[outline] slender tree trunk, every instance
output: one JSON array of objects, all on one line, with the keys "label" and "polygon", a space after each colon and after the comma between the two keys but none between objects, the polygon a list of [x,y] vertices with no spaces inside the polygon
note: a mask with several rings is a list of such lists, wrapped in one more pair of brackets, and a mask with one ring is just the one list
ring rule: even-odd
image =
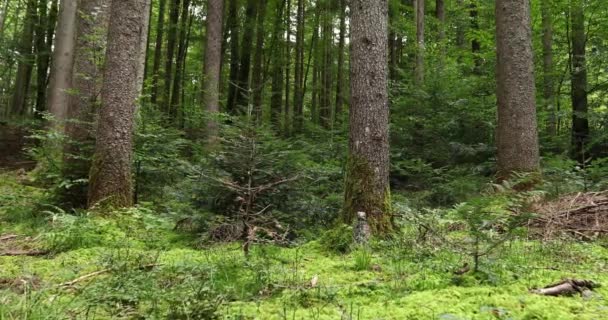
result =
[{"label": "slender tree trunk", "polygon": [[496,136],[497,142],[497,162],[499,179],[507,179],[515,172],[536,172],[539,167],[539,151],[535,99],[535,87],[530,9],[529,0],[496,0],[496,13],[497,64],[496,68],[498,112],[498,124]]},{"label": "slender tree trunk", "polygon": [[253,93],[252,103],[254,110],[254,116],[258,124],[261,124],[262,120],[262,104],[264,85],[264,78],[263,60],[265,32],[264,25],[266,10],[266,0],[259,0],[258,7],[257,27],[256,36],[256,47],[254,57],[252,80],[252,89]]},{"label": "slender tree trunk", "polygon": [[333,86],[332,77],[333,59],[332,55],[334,26],[333,25],[331,8],[328,5],[323,15],[323,41],[321,81],[320,114],[321,125],[328,130],[332,125],[332,98],[331,100]]},{"label": "slender tree trunk", "polygon": [[139,79],[143,78],[143,68],[141,56],[145,54],[144,45],[147,40],[147,23],[149,0],[125,0],[112,2],[106,54],[106,62],[102,92],[102,105],[99,115],[96,147],[90,176],[89,205],[94,206],[100,204],[116,207],[126,207],[131,205],[133,201],[132,179],[133,129],[136,99],[140,90]]},{"label": "slender tree trunk", "polygon": [[[335,119],[336,123],[340,123],[342,119],[342,115],[344,104],[344,97],[345,93],[344,86],[345,79],[344,75],[345,71],[344,63],[345,59],[346,35],[346,0],[340,0],[340,24],[339,33],[338,56],[337,76],[336,85]],[[392,56],[391,59],[392,62]]]},{"label": "slender tree trunk", "polygon": [[27,0],[26,15],[18,49],[19,59],[14,89],[12,99],[12,113],[16,115],[24,115],[28,112],[27,99],[30,88],[30,84],[34,59],[32,48],[33,44],[34,30],[36,22],[36,0]]},{"label": "slender tree trunk", "polygon": [[170,13],[167,44],[167,51],[165,63],[164,86],[164,90],[162,102],[164,105],[164,109],[167,114],[172,114],[171,105],[171,91],[173,80],[173,67],[175,63],[175,54],[177,45],[179,16],[181,0],[171,0]]},{"label": "slender tree trunk", "polygon": [[241,43],[239,72],[237,84],[238,88],[237,89],[236,104],[237,114],[244,114],[246,110],[248,110],[250,99],[250,93],[251,87],[249,82],[250,78],[251,63],[253,43],[257,12],[257,2],[260,0],[247,0],[243,38]]},{"label": "slender tree trunk", "polygon": [[282,100],[283,88],[283,54],[284,50],[283,43],[283,35],[284,29],[282,24],[286,2],[286,0],[283,0],[277,8],[274,26],[274,38],[277,44],[273,49],[274,50],[273,55],[274,59],[273,63],[272,80],[271,89],[272,87],[272,94],[270,104],[270,123],[278,134],[281,130],[281,118],[280,120],[283,98]]},{"label": "slender tree trunk", "polygon": [[446,20],[445,13],[445,0],[436,0],[435,15],[439,23],[438,30],[438,40],[440,43],[444,41],[445,41],[445,24]]},{"label": "slender tree trunk", "polygon": [[294,133],[301,133],[303,128],[303,104],[304,70],[304,49],[305,7],[304,0],[298,0],[297,3],[296,26],[295,60],[294,69],[294,92],[293,96],[294,116]]},{"label": "slender tree trunk", "polygon": [[388,34],[388,0],[369,1],[365,0],[351,0],[351,92],[349,152],[345,190],[344,216],[347,223],[351,223],[359,212],[365,212],[370,226],[373,232],[380,235],[390,232],[393,228],[390,205],[389,168],[389,118],[388,95],[388,54],[387,50]]},{"label": "slender tree trunk", "polygon": [[549,135],[554,136],[557,132],[557,120],[555,100],[554,68],[553,63],[553,19],[549,0],[542,0],[541,7],[542,23],[543,35],[542,39],[543,49],[543,93],[544,105],[549,115],[547,126],[547,131]]},{"label": "slender tree trunk", "polygon": [[162,56],[164,30],[165,20],[166,0],[160,0],[159,5],[159,12],[156,29],[156,35],[154,55],[153,62],[152,79],[151,90],[151,103],[156,106],[158,102],[159,80],[161,76],[160,71]]},{"label": "slender tree trunk", "polygon": [[210,145],[215,144],[218,134],[218,124],[213,118],[220,110],[219,101],[220,97],[219,92],[221,67],[222,61],[223,24],[224,0],[208,0],[208,11],[206,25],[206,43],[204,67],[204,90],[203,101],[206,112],[212,117],[207,122],[206,133]]},{"label": "slender tree trunk", "polygon": [[291,0],[287,0],[286,23],[286,30],[285,53],[285,57],[284,61],[285,65],[285,86],[284,119],[284,135],[288,137],[291,135],[291,121],[290,98],[290,77],[291,55],[291,34],[292,30],[291,25]]},{"label": "slender tree trunk", "polygon": [[76,33],[72,74],[72,90],[73,94],[69,95],[66,126],[65,130],[67,138],[63,149],[63,167],[62,172],[64,179],[71,182],[62,194],[62,200],[68,207],[83,208],[87,206],[88,182],[83,182],[88,180],[95,139],[94,128],[94,116],[99,107],[103,74],[104,56],[109,18],[109,8],[111,0],[79,0],[76,21]]},{"label": "slender tree trunk", "polygon": [[182,76],[184,72],[183,67],[185,66],[187,37],[189,33],[190,25],[191,21],[190,16],[190,0],[183,0],[182,2],[181,17],[179,31],[178,47],[175,62],[175,74],[173,78],[173,84],[172,88],[170,112],[171,118],[177,120],[181,111],[181,102]]},{"label": "slender tree trunk", "polygon": [[70,94],[69,90],[72,85],[72,72],[74,60],[74,51],[76,32],[75,28],[77,11],[77,0],[63,0],[60,5],[59,20],[57,27],[56,37],[51,68],[48,95],[48,102],[49,110],[56,120],[62,122],[66,119],[68,106],[70,98]]},{"label": "slender tree trunk", "polygon": [[[459,48],[464,49],[466,45],[465,44],[466,40],[465,42],[466,27],[464,22],[463,24],[463,19],[459,17],[458,21],[457,19],[456,30],[456,46]],[[460,10],[464,10],[465,7],[464,0],[456,0],[457,4],[457,8]]]},{"label": "slender tree trunk", "polygon": [[587,152],[590,132],[588,114],[587,79],[586,54],[586,36],[585,29],[584,0],[572,0],[571,3],[570,13],[572,29],[571,36],[572,49],[571,88],[572,107],[573,111],[572,126],[572,156],[582,164],[590,157],[585,153]]},{"label": "slender tree trunk", "polygon": [[[471,44],[471,50],[473,54],[474,62],[474,73],[478,75],[481,71],[481,67],[483,63],[483,59],[480,55],[481,47],[481,43],[477,37],[473,37]],[[478,8],[476,0],[472,0],[470,4],[470,9],[469,11],[470,15],[471,27],[476,33],[479,29],[479,17]]]},{"label": "slender tree trunk", "polygon": [[[52,12],[57,10],[57,0],[54,0],[51,4],[52,9],[49,13],[48,2],[45,0],[41,0],[38,5],[37,23],[35,29],[35,43],[34,45],[36,57],[36,99],[35,108],[37,115],[41,115],[42,112],[46,111],[46,92],[50,59],[50,55],[52,48],[52,41],[57,17]],[[51,33],[50,37],[51,41],[47,47],[47,36],[49,32]]]},{"label": "slender tree trunk", "polygon": [[238,83],[240,58],[239,45],[239,33],[238,10],[238,0],[229,0],[228,19],[227,23],[230,33],[230,52],[231,58],[229,75],[228,86],[228,91],[227,106],[228,110],[232,115],[237,113],[236,103],[239,92]]},{"label": "slender tree trunk", "polygon": [[418,87],[422,86],[424,82],[425,74],[424,63],[425,65],[425,0],[414,0],[414,7],[416,26],[416,53],[415,76],[415,81]]}]

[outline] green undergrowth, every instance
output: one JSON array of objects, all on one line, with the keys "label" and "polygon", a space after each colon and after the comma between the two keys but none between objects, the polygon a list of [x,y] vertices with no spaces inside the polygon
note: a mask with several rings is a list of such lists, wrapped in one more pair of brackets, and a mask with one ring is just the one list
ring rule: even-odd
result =
[{"label": "green undergrowth", "polygon": [[[249,258],[244,257],[239,244],[202,245],[196,236],[175,231],[172,217],[158,215],[152,209],[140,208],[101,214],[70,214],[44,206],[45,192],[23,186],[7,175],[0,184],[3,191],[0,213],[0,235],[13,234],[22,235],[17,240],[0,244],[2,250],[15,246],[24,249],[49,250],[49,255],[34,257],[0,257],[0,319],[484,319],[608,319],[608,271],[608,249],[599,244],[555,241],[547,242],[517,240],[506,242],[504,247],[485,258],[477,274],[453,275],[469,258],[446,246],[419,246],[407,239],[382,240],[364,248],[328,250],[324,241],[314,241],[292,248],[263,245],[253,246]],[[576,278],[592,280],[604,285],[588,297],[546,297],[530,294],[528,289],[553,283],[564,278]]]}]

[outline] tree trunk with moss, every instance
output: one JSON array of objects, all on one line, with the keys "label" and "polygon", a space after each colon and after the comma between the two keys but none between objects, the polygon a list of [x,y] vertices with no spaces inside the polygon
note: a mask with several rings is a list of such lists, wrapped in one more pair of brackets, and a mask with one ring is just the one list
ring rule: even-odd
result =
[{"label": "tree trunk with moss", "polygon": [[133,201],[132,179],[133,137],[134,118],[136,103],[140,89],[140,80],[142,72],[141,55],[145,54],[144,45],[147,38],[147,24],[149,0],[124,0],[112,2],[106,54],[106,61],[102,91],[102,103],[98,121],[97,140],[90,177],[89,206],[101,204],[113,207],[126,207],[132,205]]},{"label": "tree trunk with moss", "polygon": [[365,0],[352,0],[351,5],[351,94],[349,152],[345,190],[344,218],[347,223],[351,223],[359,212],[365,212],[372,231],[377,235],[387,234],[393,227],[390,204],[389,169],[389,119],[388,96],[388,56],[387,52],[388,34],[388,0],[380,0],[372,2]]},{"label": "tree trunk with moss", "polygon": [[530,10],[530,1],[510,0],[496,0],[496,6],[497,69],[496,73],[497,85],[498,123],[496,136],[497,142],[497,160],[499,179],[508,178],[515,172],[533,172],[539,169],[539,152],[535,98],[535,87]]}]

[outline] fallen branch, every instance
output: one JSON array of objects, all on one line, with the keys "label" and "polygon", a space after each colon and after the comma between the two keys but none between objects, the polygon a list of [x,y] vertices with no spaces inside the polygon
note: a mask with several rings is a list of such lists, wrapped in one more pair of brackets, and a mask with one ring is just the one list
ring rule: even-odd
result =
[{"label": "fallen branch", "polygon": [[592,290],[600,285],[591,281],[587,280],[565,279],[555,284],[550,285],[540,289],[531,289],[530,292],[536,294],[550,296],[560,296],[564,295],[569,296],[578,293],[582,295],[584,291]]},{"label": "fallen branch", "polygon": [[20,236],[13,234],[9,234],[7,235],[0,236],[0,241],[4,241],[11,240]]},{"label": "fallen branch", "polygon": [[41,256],[46,255],[51,251],[43,250],[27,250],[29,251],[23,250],[9,250],[11,251],[0,252],[0,256]]},{"label": "fallen branch", "polygon": [[[59,287],[69,287],[74,285],[75,284],[94,277],[100,275],[108,273],[114,270],[113,268],[107,268],[87,274],[86,274],[75,279],[59,284]],[[147,264],[149,265],[145,265],[138,267],[138,270],[149,270],[161,265],[162,264]]]}]

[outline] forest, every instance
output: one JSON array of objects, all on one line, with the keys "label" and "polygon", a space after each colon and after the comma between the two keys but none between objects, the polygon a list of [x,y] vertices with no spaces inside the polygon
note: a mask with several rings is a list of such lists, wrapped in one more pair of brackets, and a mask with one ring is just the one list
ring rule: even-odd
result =
[{"label": "forest", "polygon": [[475,319],[608,319],[608,7],[605,0],[0,0],[0,320],[75,319],[326,319],[351,320],[426,319],[456,320]]}]

